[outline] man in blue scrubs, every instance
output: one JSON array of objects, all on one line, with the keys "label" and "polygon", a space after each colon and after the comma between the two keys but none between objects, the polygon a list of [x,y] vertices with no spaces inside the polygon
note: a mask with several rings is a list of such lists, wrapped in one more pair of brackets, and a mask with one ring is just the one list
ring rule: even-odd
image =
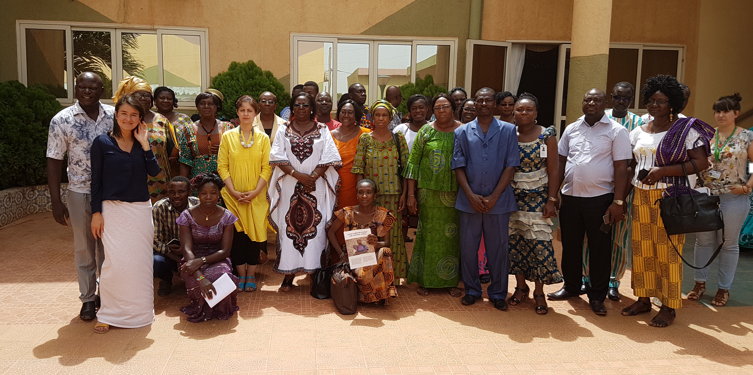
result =
[{"label": "man in blue scrubs", "polygon": [[496,106],[494,89],[484,87],[476,92],[475,99],[477,118],[473,121],[458,127],[455,131],[454,149],[452,167],[456,174],[461,189],[458,194],[456,206],[460,213],[462,275],[466,293],[460,302],[464,305],[471,305],[481,298],[482,290],[479,278],[477,259],[482,233],[484,237],[491,280],[487,292],[490,300],[498,310],[508,310],[506,301],[508,285],[509,262],[508,258],[509,224],[510,213],[517,209],[514,193],[509,186],[515,170],[520,164],[516,127],[512,124],[495,119],[493,113]]}]

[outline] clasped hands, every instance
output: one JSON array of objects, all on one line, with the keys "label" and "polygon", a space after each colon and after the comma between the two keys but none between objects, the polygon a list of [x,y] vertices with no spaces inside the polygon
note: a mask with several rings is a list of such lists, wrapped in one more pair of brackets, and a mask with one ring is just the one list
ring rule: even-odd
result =
[{"label": "clasped hands", "polygon": [[483,213],[487,212],[493,208],[496,204],[498,198],[492,195],[484,197],[484,196],[473,194],[468,195],[468,199],[473,209],[479,213]]},{"label": "clasped hands", "polygon": [[247,204],[251,203],[254,198],[259,195],[259,192],[251,191],[243,192],[239,192],[235,191],[233,195],[234,198],[241,204]]},{"label": "clasped hands", "polygon": [[309,193],[315,190],[316,182],[320,176],[314,170],[310,174],[306,174],[296,171],[295,171],[290,175],[298,180],[303,186],[305,191]]}]

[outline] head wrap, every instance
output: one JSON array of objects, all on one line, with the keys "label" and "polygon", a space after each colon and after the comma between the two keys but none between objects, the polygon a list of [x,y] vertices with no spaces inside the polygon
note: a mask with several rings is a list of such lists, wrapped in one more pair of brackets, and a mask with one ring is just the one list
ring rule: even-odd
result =
[{"label": "head wrap", "polygon": [[385,100],[376,100],[369,109],[369,111],[372,115],[373,118],[373,114],[379,107],[385,108],[389,111],[390,121],[392,121],[396,111],[394,107],[388,102]]},{"label": "head wrap", "polygon": [[221,102],[224,101],[224,97],[222,93],[218,90],[214,89],[209,88],[211,89],[206,89],[205,92],[217,96],[220,100]]},{"label": "head wrap", "polygon": [[117,103],[120,98],[124,95],[133,93],[137,91],[146,91],[150,93],[152,92],[150,85],[144,80],[138,77],[134,76],[130,76],[125,78],[119,82],[118,87],[113,97],[112,96],[113,101]]}]

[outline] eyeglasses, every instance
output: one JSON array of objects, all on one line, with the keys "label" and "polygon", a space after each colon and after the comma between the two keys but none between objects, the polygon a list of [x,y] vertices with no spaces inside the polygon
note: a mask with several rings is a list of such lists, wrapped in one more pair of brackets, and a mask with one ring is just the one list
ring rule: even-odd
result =
[{"label": "eyeglasses", "polygon": [[269,104],[271,105],[276,103],[275,100],[265,100],[263,99],[259,101],[261,102],[259,103],[264,104]]},{"label": "eyeglasses", "polygon": [[151,99],[152,97],[153,96],[149,93],[145,93],[135,92],[137,93],[133,93],[131,96],[137,99],[148,98],[146,99]]},{"label": "eyeglasses", "polygon": [[630,102],[633,98],[632,97],[624,96],[614,96],[613,94],[612,99],[612,101],[626,102]]},{"label": "eyeglasses", "polygon": [[310,107],[310,104],[303,104],[297,103],[292,105],[294,106],[292,107],[299,108],[306,108]]},{"label": "eyeglasses", "polygon": [[490,104],[495,103],[494,99],[478,99],[474,102],[477,104]]},{"label": "eyeglasses", "polygon": [[443,106],[437,106],[433,107],[434,109],[434,111],[442,111],[447,110],[451,108],[451,105],[445,105]]},{"label": "eyeglasses", "polygon": [[592,102],[595,104],[599,104],[602,103],[602,99],[598,98],[592,98],[590,99],[584,99],[583,102],[584,104],[588,104]]},{"label": "eyeglasses", "polygon": [[668,101],[664,100],[655,100],[649,99],[651,100],[646,101],[646,105],[657,105],[659,106],[664,105],[668,103]]},{"label": "eyeglasses", "polygon": [[464,108],[463,111],[466,112],[471,112],[475,113],[476,111],[476,109],[474,108]]},{"label": "eyeglasses", "polygon": [[331,103],[331,101],[323,100],[319,100],[315,102],[318,104],[322,104]]}]

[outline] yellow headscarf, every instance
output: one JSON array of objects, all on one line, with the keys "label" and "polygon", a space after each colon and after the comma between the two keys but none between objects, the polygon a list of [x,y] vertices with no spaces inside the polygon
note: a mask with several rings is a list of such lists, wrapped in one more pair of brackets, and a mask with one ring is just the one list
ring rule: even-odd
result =
[{"label": "yellow headscarf", "polygon": [[150,85],[144,80],[138,77],[130,76],[125,78],[119,82],[118,87],[113,97],[112,96],[113,101],[117,103],[120,98],[124,95],[133,93],[137,91],[145,91],[152,92]]},{"label": "yellow headscarf", "polygon": [[388,109],[389,114],[390,118],[390,121],[392,121],[396,111],[394,107],[388,102],[384,100],[376,100],[372,105],[369,109],[369,110],[372,115],[372,122],[373,120],[373,114],[376,110],[378,108],[382,107]]},{"label": "yellow headscarf", "polygon": [[216,96],[220,99],[221,102],[224,101],[224,95],[218,90],[209,88],[204,91],[206,92]]}]

